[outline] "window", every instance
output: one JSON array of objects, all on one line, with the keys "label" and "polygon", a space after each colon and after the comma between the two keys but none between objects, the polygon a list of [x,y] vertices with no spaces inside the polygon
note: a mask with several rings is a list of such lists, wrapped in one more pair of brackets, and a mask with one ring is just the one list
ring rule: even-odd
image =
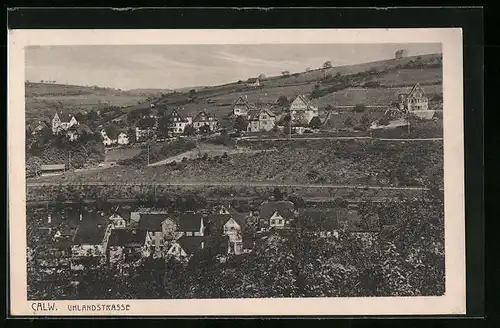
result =
[{"label": "window", "polygon": [[272,219],[271,221],[271,225],[274,225],[276,220]]},{"label": "window", "polygon": [[280,219],[279,221],[278,219],[278,223],[280,226],[283,222],[284,221]]}]

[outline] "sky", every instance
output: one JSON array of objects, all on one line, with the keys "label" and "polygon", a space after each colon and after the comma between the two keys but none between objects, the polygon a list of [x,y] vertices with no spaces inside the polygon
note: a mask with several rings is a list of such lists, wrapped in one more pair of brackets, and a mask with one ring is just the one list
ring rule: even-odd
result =
[{"label": "sky", "polygon": [[57,82],[78,85],[95,85],[126,90],[140,88],[172,89],[193,86],[202,86],[215,85],[233,82],[264,74],[268,76],[280,75],[282,71],[287,70],[292,73],[305,71],[306,67],[319,68],[326,61],[331,61],[333,66],[347,65],[394,58],[395,51],[407,48],[408,56],[437,53],[442,53],[441,44],[413,44],[283,44],[241,45],[165,45],[61,46],[31,46],[26,48],[25,58],[26,64],[26,80],[37,82],[41,80],[53,80]]}]

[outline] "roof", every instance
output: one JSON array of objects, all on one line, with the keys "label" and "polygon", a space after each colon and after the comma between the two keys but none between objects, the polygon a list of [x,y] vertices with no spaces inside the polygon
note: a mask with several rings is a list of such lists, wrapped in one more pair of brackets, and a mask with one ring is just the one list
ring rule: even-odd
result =
[{"label": "roof", "polygon": [[180,115],[179,111],[175,108],[170,107],[168,108],[158,108],[158,111],[163,110],[164,114],[164,116],[169,117],[176,116],[180,118],[181,118],[182,121],[188,121],[181,115]]},{"label": "roof", "polygon": [[41,171],[56,170],[64,170],[65,168],[65,164],[51,164],[49,165],[41,165]]},{"label": "roof", "polygon": [[209,121],[210,118],[214,118],[215,117],[208,114],[204,111],[201,111],[194,117],[192,121],[195,122],[202,122]]},{"label": "roof", "polygon": [[304,95],[300,94],[292,101],[292,102],[298,99],[299,99],[304,102],[307,106],[309,108],[313,106],[314,105],[312,101],[306,98]]},{"label": "roof", "polygon": [[183,236],[177,240],[177,242],[187,254],[192,254],[203,249],[202,246],[202,242],[204,242],[206,238],[207,237],[199,236]]},{"label": "roof", "polygon": [[243,105],[247,107],[248,108],[255,108],[255,106],[254,105],[249,103],[246,99],[241,96],[233,103],[233,108],[238,105]]},{"label": "roof", "polygon": [[62,122],[68,122],[72,119],[73,115],[67,114],[69,113],[61,112],[56,112],[54,116],[55,117],[57,115],[61,121]]},{"label": "roof", "polygon": [[199,214],[192,212],[188,212],[181,214],[178,221],[178,231],[183,232],[193,232],[200,231],[202,218]]},{"label": "roof", "polygon": [[73,241],[73,245],[97,245],[103,242],[104,237],[108,224],[105,219],[98,219],[94,220],[83,220],[79,227],[77,229],[74,236]]},{"label": "roof", "polygon": [[169,215],[165,213],[142,213],[140,214],[139,225],[139,229],[148,231],[153,232],[162,231],[162,224],[165,220],[169,218]]},{"label": "roof", "polygon": [[247,81],[247,83],[254,83],[258,81],[260,79],[256,78],[249,78]]},{"label": "roof", "polygon": [[260,115],[264,112],[265,113],[271,117],[275,117],[275,114],[271,111],[268,109],[259,109],[261,110],[252,109],[247,112],[247,116],[248,115],[250,120],[258,120]]},{"label": "roof", "polygon": [[408,93],[404,94],[405,98],[409,98],[415,91],[420,90],[425,98],[426,96],[426,95],[423,89],[418,82],[411,88],[411,89]]},{"label": "roof", "polygon": [[259,215],[261,219],[269,219],[277,211],[281,216],[286,217],[292,217],[295,206],[291,201],[275,201],[271,202],[267,201],[261,204],[261,209]]},{"label": "roof", "polygon": [[346,211],[345,209],[325,208],[305,208],[303,209],[299,209],[299,221],[300,226],[307,229],[316,230],[330,231],[334,230],[338,228],[338,221],[340,217],[345,217]]},{"label": "roof", "polygon": [[111,246],[137,247],[140,247],[144,245],[146,238],[147,231],[143,230],[131,229],[113,229],[110,235],[108,245]]},{"label": "roof", "polygon": [[205,236],[204,239],[205,243],[204,247],[216,252],[217,253],[227,254],[228,253],[229,243],[229,236],[225,235],[217,235],[213,236]]}]

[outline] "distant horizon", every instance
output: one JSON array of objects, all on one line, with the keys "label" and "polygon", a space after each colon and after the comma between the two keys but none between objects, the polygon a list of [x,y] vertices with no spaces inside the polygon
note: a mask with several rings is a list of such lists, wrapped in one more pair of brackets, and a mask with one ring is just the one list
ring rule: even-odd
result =
[{"label": "distant horizon", "polygon": [[123,90],[146,89],[170,90],[221,85],[243,80],[263,74],[267,76],[276,76],[286,69],[291,73],[304,72],[307,68],[318,69],[327,61],[331,62],[333,67],[346,66],[393,59],[397,50],[406,49],[408,57],[442,53],[441,44],[437,43],[423,44],[272,44],[250,45],[164,45],[74,46],[27,46],[25,59],[26,67],[25,80],[35,83],[54,81],[58,84],[82,86],[96,86]]}]

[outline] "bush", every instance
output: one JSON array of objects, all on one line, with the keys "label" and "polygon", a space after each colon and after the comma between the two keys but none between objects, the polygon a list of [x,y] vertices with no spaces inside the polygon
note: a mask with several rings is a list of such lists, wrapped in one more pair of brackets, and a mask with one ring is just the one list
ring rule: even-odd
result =
[{"label": "bush", "polygon": [[354,111],[357,112],[364,112],[366,110],[366,106],[363,104],[356,104],[354,107]]}]

